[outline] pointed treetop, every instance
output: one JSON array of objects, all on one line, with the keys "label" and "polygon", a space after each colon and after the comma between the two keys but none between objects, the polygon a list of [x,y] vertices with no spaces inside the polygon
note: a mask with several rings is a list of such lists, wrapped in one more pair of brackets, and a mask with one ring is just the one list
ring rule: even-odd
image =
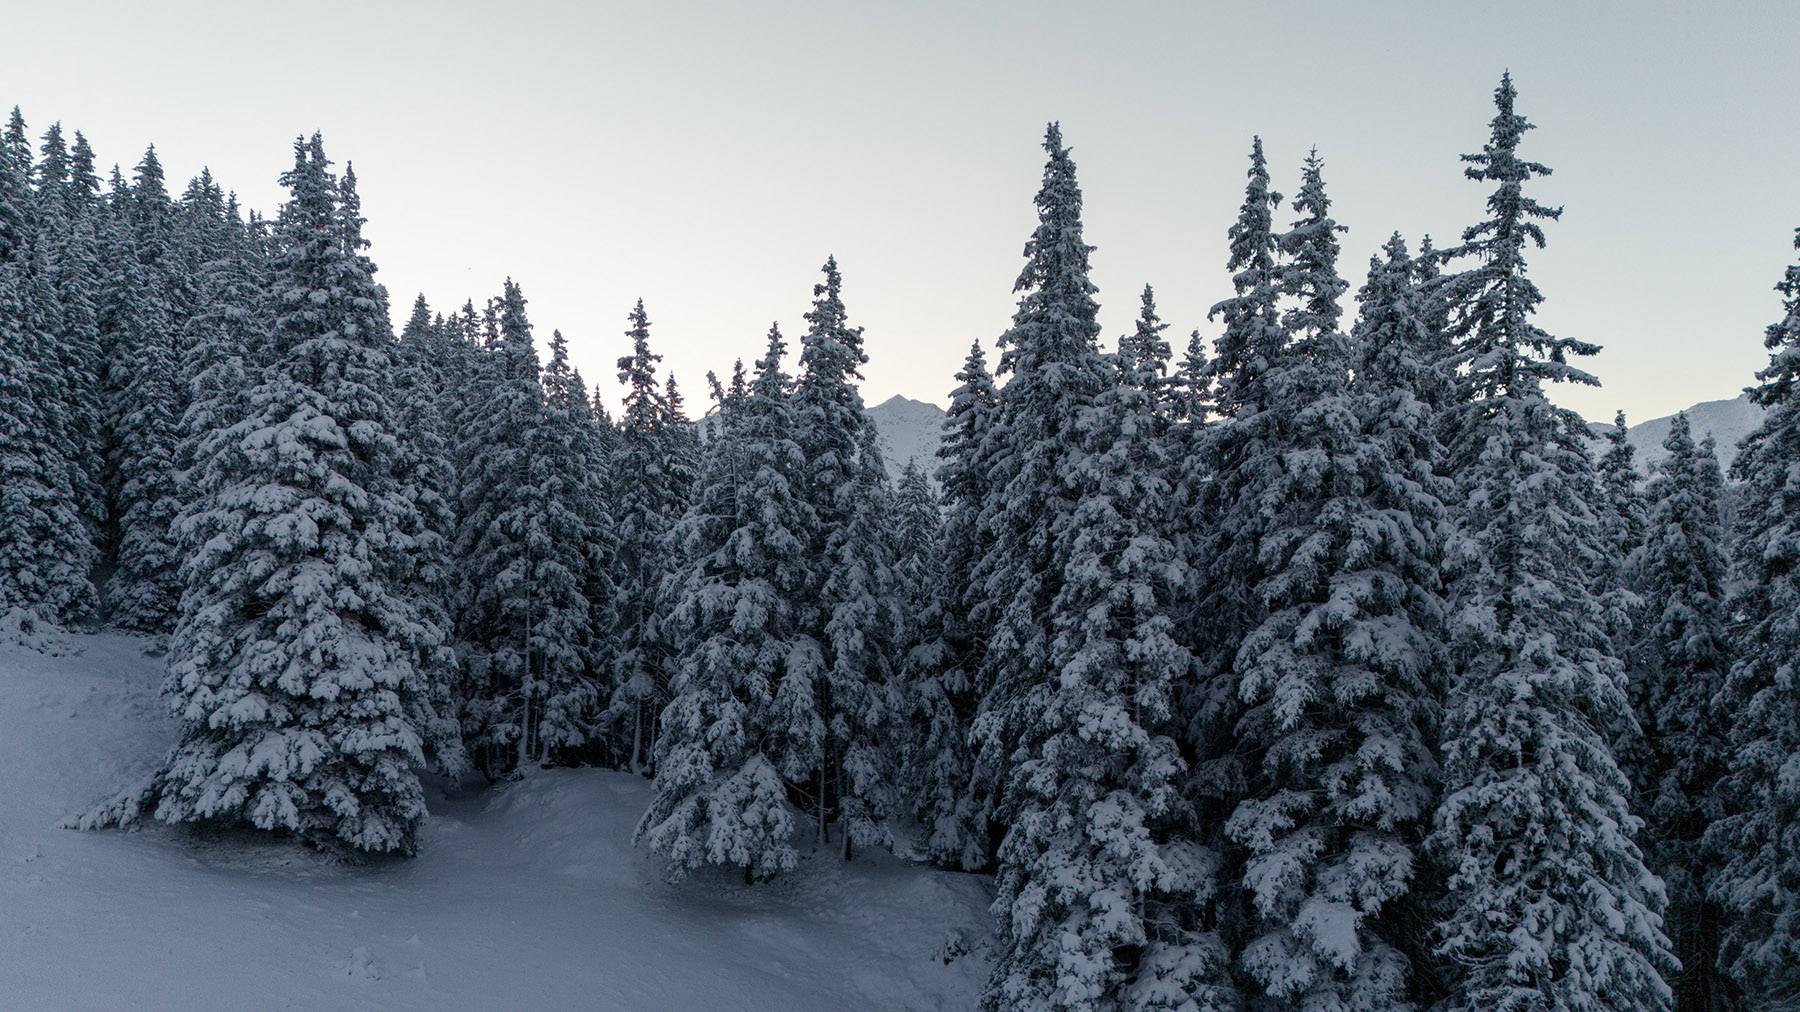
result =
[{"label": "pointed treetop", "polygon": [[629,388],[624,398],[622,421],[628,430],[647,431],[661,426],[664,420],[664,403],[656,381],[656,363],[662,361],[662,356],[651,351],[648,342],[650,323],[641,297],[627,317],[631,327],[624,334],[633,341],[632,353],[617,359],[618,381]]},{"label": "pointed treetop", "polygon": [[59,190],[68,182],[70,175],[69,153],[63,137],[60,122],[52,124],[42,137],[43,143],[40,149],[41,159],[38,171],[39,184],[46,190]]},{"label": "pointed treetop", "polygon": [[346,162],[345,172],[339,184],[340,212],[346,248],[353,252],[369,247],[369,242],[361,233],[366,221],[360,213],[361,204],[356,185],[357,180],[352,163]]},{"label": "pointed treetop", "polygon": [[1096,286],[1090,281],[1090,255],[1095,249],[1084,241],[1082,218],[1083,197],[1069,149],[1063,145],[1059,127],[1054,122],[1048,126],[1043,149],[1050,155],[1045,165],[1042,184],[1034,199],[1039,223],[1023,248],[1026,262],[1014,285],[1014,293],[1021,293],[1011,328],[998,339],[1002,352],[996,373],[1020,376],[1042,373],[1048,365],[1078,361],[1096,353],[1099,332]]},{"label": "pointed treetop", "polygon": [[13,159],[18,172],[29,174],[30,169],[30,149],[26,131],[26,126],[19,106],[15,105],[11,112],[6,130],[0,141],[4,146],[9,157]]},{"label": "pointed treetop", "polygon": [[1119,351],[1120,366],[1124,383],[1150,393],[1152,407],[1158,407],[1171,347],[1162,334],[1168,327],[1157,314],[1152,285],[1146,284],[1141,294],[1141,308],[1134,333],[1121,340]]},{"label": "pointed treetop", "polygon": [[842,277],[834,256],[829,256],[822,268],[826,280],[815,284],[813,309],[804,315],[810,326],[802,342],[802,385],[836,387],[847,385],[851,379],[862,379],[857,367],[868,362],[862,339],[863,328],[848,325],[846,309],[842,299]]},{"label": "pointed treetop", "polygon": [[1314,336],[1336,332],[1342,313],[1341,298],[1348,286],[1338,273],[1337,260],[1341,249],[1336,234],[1348,230],[1329,216],[1330,203],[1322,178],[1323,161],[1314,147],[1303,164],[1303,184],[1291,207],[1303,216],[1278,241],[1279,248],[1287,254],[1288,262],[1280,272],[1283,292],[1301,300],[1301,305],[1287,313],[1283,323],[1296,336]]},{"label": "pointed treetop", "polygon": [[757,376],[751,390],[755,397],[765,399],[780,400],[787,396],[790,386],[790,378],[781,370],[781,363],[786,351],[786,345],[777,323],[771,323],[765,356],[757,361]]},{"label": "pointed treetop", "polygon": [[524,297],[520,286],[509,277],[503,282],[503,294],[499,304],[499,325],[504,344],[515,346],[531,344],[531,327],[526,312],[527,301]]},{"label": "pointed treetop", "polygon": [[72,202],[84,206],[90,204],[98,196],[101,184],[97,172],[95,156],[89,143],[81,131],[76,130],[70,158],[70,178]]},{"label": "pointed treetop", "polygon": [[147,147],[143,157],[134,170],[132,190],[134,201],[142,214],[157,214],[168,204],[168,195],[165,183],[164,171],[156,154],[155,147],[153,143]]},{"label": "pointed treetop", "polygon": [[1273,276],[1276,260],[1276,250],[1273,229],[1273,212],[1283,199],[1280,193],[1271,189],[1267,163],[1260,136],[1254,136],[1244,200],[1237,220],[1228,231],[1229,249],[1227,269],[1234,272],[1233,283],[1237,293],[1243,294],[1264,283]]},{"label": "pointed treetop", "polygon": [[1206,377],[1214,380],[1216,407],[1224,414],[1236,416],[1240,411],[1268,406],[1271,393],[1263,388],[1262,374],[1287,343],[1287,331],[1281,327],[1276,305],[1278,300],[1277,240],[1273,232],[1273,215],[1283,196],[1269,187],[1269,175],[1260,137],[1254,137],[1244,197],[1238,216],[1228,231],[1227,269],[1232,272],[1235,297],[1212,306],[1207,318],[1224,317],[1224,331],[1215,342],[1215,353]]},{"label": "pointed treetop", "polygon": [[433,328],[433,314],[423,293],[419,293],[415,299],[410,316],[402,331],[402,340],[422,340]]},{"label": "pointed treetop", "polygon": [[1488,199],[1489,212],[1502,221],[1473,226],[1464,232],[1464,242],[1471,242],[1485,233],[1516,228],[1542,248],[1544,244],[1543,230],[1529,219],[1541,217],[1556,220],[1562,212],[1561,208],[1549,208],[1520,196],[1520,185],[1534,176],[1549,176],[1553,171],[1543,164],[1519,159],[1516,152],[1523,133],[1536,127],[1514,111],[1515,92],[1508,71],[1495,93],[1496,115],[1490,124],[1491,135],[1482,152],[1460,156],[1468,164],[1464,175],[1472,180],[1501,182],[1502,186]]}]

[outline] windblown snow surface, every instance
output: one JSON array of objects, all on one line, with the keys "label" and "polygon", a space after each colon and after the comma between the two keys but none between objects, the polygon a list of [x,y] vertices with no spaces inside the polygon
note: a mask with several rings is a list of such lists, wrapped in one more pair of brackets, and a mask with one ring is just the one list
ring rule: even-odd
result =
[{"label": "windblown snow surface", "polygon": [[[631,830],[649,800],[649,783],[628,774],[586,770],[537,771],[509,787],[447,793],[443,783],[427,783],[431,809],[417,858],[341,866],[286,841],[255,834],[210,835],[155,824],[139,833],[87,833],[58,828],[63,820],[148,773],[175,738],[157,691],[161,666],[138,637],[75,636],[77,654],[55,658],[0,645],[0,1010],[535,1010],[707,1010],[968,1009],[987,971],[981,946],[988,930],[989,883],[984,878],[925,870],[880,853],[843,863],[834,849],[805,854],[798,872],[752,888],[723,871],[668,885],[657,861],[630,845]],[[968,938],[976,952],[944,962],[953,933]]]}]

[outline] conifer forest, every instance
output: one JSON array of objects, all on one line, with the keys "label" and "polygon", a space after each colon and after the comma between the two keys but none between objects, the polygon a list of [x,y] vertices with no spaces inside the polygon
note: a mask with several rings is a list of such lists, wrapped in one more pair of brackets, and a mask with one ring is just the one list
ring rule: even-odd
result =
[{"label": "conifer forest", "polygon": [[581,376],[562,333],[534,326],[524,277],[447,306],[386,291],[371,256],[355,168],[317,133],[296,139],[279,209],[242,207],[224,179],[167,180],[154,147],[109,176],[84,133],[11,115],[0,139],[0,638],[21,656],[121,632],[154,649],[172,729],[159,760],[95,796],[64,799],[67,829],[122,849],[170,832],[200,849],[248,839],[375,875],[425,859],[433,791],[491,796],[550,774],[648,784],[625,832],[673,890],[727,890],[749,908],[832,865],[890,853],[898,875],[933,868],[985,889],[988,919],[942,956],[978,964],[985,1012],[1729,1012],[1800,1007],[1800,263],[1767,265],[1784,313],[1762,333],[1768,367],[1743,380],[1766,415],[1723,470],[1715,441],[1679,414],[1650,466],[1616,426],[1593,426],[1557,401],[1598,347],[1544,330],[1530,264],[1563,211],[1538,200],[1533,125],[1509,75],[1499,78],[1484,142],[1441,170],[1486,202],[1460,232],[1390,237],[1368,264],[1341,263],[1326,150],[1277,166],[1247,137],[1241,206],[1215,251],[1233,289],[1188,336],[1170,331],[1147,284],[1130,333],[1102,335],[1072,139],[1051,122],[1010,318],[943,367],[949,405],[935,459],[886,460],[859,385],[869,360],[855,306],[855,265],[824,256],[804,318],[743,336],[743,355],[683,390],[660,364],[653,305],[615,306],[617,375]]}]

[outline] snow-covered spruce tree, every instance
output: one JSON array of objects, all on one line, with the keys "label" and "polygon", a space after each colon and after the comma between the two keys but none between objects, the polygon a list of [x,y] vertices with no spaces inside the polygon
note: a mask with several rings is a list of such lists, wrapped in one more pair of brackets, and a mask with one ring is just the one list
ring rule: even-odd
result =
[{"label": "snow-covered spruce tree", "polygon": [[1629,429],[1623,410],[1617,412],[1611,429],[1606,432],[1607,449],[1597,461],[1596,476],[1599,483],[1598,507],[1604,548],[1603,563],[1596,572],[1594,588],[1606,611],[1608,630],[1612,637],[1615,655],[1631,666],[1630,648],[1635,636],[1634,626],[1645,603],[1634,593],[1632,575],[1638,564],[1638,554],[1645,540],[1646,508],[1634,448],[1628,440]]},{"label": "snow-covered spruce tree", "polygon": [[[1269,414],[1284,398],[1264,380],[1265,367],[1288,342],[1278,311],[1280,292],[1273,215],[1282,195],[1272,190],[1260,138],[1254,138],[1244,200],[1230,230],[1227,269],[1233,272],[1234,296],[1210,308],[1209,317],[1224,320],[1205,378],[1212,386],[1212,407],[1221,417],[1211,425],[1190,424],[1175,431],[1181,461],[1177,501],[1187,520],[1181,542],[1194,582],[1183,640],[1196,655],[1197,671],[1176,710],[1187,724],[1183,738],[1193,766],[1188,796],[1200,808],[1200,824],[1214,829],[1206,843],[1224,852],[1223,828],[1243,794],[1245,770],[1234,738],[1239,706],[1234,656],[1238,645],[1260,619],[1253,609],[1252,576],[1264,519],[1260,513],[1237,508],[1247,489],[1270,480],[1265,470],[1279,465],[1276,457],[1257,452],[1263,429],[1277,416]],[[1239,911],[1221,908],[1222,930],[1238,932]]]},{"label": "snow-covered spruce tree", "polygon": [[897,745],[901,736],[896,717],[902,705],[901,669],[914,632],[905,604],[905,587],[896,571],[894,495],[884,465],[875,425],[870,421],[861,431],[849,499],[851,510],[839,531],[827,540],[831,567],[821,590],[821,600],[831,608],[824,628],[828,665],[824,682],[829,694],[826,753],[829,795],[834,797],[846,860],[857,846],[892,846],[888,822],[899,811]]},{"label": "snow-covered spruce tree", "polygon": [[105,507],[102,494],[104,451],[96,378],[100,360],[96,301],[101,271],[94,217],[81,211],[70,195],[74,185],[72,156],[65,146],[58,124],[45,133],[39,170],[36,209],[39,222],[38,245],[46,263],[41,279],[50,289],[56,309],[56,324],[52,340],[66,407],[65,431],[60,434],[64,454],[74,468],[71,475],[77,502],[92,541],[99,537],[105,525]]},{"label": "snow-covered spruce tree", "polygon": [[[801,342],[801,370],[794,395],[795,439],[806,459],[807,481],[803,491],[817,521],[811,555],[814,572],[800,611],[825,655],[821,682],[807,692],[823,732],[817,768],[793,785],[812,807],[820,842],[829,842],[829,813],[836,812],[843,833],[846,858],[854,846],[887,845],[894,775],[887,742],[897,701],[896,668],[900,659],[902,617],[888,539],[888,482],[875,435],[855,382],[866,359],[861,328],[848,325],[836,258],[828,258],[806,319],[810,325]],[[794,712],[795,723],[809,719]]]},{"label": "snow-covered spruce tree", "polygon": [[21,155],[13,144],[0,144],[0,262],[17,262],[22,259],[34,216],[34,195],[30,187],[31,164],[28,149]]},{"label": "snow-covered spruce tree", "polygon": [[1729,609],[1734,618],[1735,655],[1721,698],[1724,722],[1730,729],[1730,773],[1726,786],[1730,815],[1713,823],[1709,835],[1726,857],[1711,894],[1733,914],[1725,945],[1730,967],[1754,1000],[1774,1004],[1800,1000],[1800,744],[1800,685],[1794,670],[1800,651],[1800,580],[1794,569],[1800,554],[1800,478],[1795,465],[1800,462],[1800,263],[1789,266],[1776,288],[1784,298],[1782,320],[1766,329],[1765,342],[1772,355],[1749,396],[1768,411],[1761,426],[1741,443],[1731,474],[1744,485],[1736,514],[1735,575],[1739,583]]},{"label": "snow-covered spruce tree", "polygon": [[295,142],[295,165],[282,179],[292,194],[281,215],[267,291],[268,365],[246,395],[247,416],[227,428],[214,430],[202,454],[206,470],[196,486],[205,504],[183,520],[182,536],[199,549],[185,561],[181,616],[171,640],[167,688],[183,726],[182,739],[146,788],[123,795],[83,819],[87,826],[134,823],[148,805],[163,822],[244,822],[266,830],[291,831],[322,846],[411,853],[425,808],[415,768],[421,761],[420,733],[411,716],[426,692],[420,657],[437,646],[442,632],[423,620],[406,596],[422,526],[396,471],[400,460],[386,396],[391,335],[381,290],[372,279],[356,217],[342,214],[339,186],[316,135]]},{"label": "snow-covered spruce tree", "polygon": [[1123,336],[1119,341],[1118,356],[1122,365],[1140,384],[1148,404],[1148,420],[1153,429],[1152,435],[1160,437],[1176,413],[1185,408],[1186,394],[1180,380],[1166,376],[1171,349],[1163,333],[1168,327],[1157,314],[1153,288],[1147,283],[1140,296],[1140,311],[1133,334]]},{"label": "snow-covered spruce tree", "polygon": [[[1351,346],[1338,326],[1345,283],[1337,271],[1338,242],[1316,152],[1308,157],[1294,208],[1303,215],[1277,242],[1284,254],[1278,285],[1295,303],[1280,320],[1288,342],[1267,344],[1256,365],[1270,398],[1254,416],[1236,415],[1222,425],[1254,427],[1222,479],[1238,490],[1227,509],[1255,540],[1247,581],[1255,623],[1238,646],[1234,663],[1244,712],[1236,727],[1236,748],[1246,758],[1247,792],[1226,823],[1226,836],[1246,853],[1241,879],[1253,913],[1239,964],[1277,1007],[1409,1009],[1407,940],[1392,907],[1411,887],[1435,775],[1432,747],[1437,714],[1430,686],[1444,659],[1436,565],[1443,508],[1428,464],[1402,436],[1422,419],[1385,416],[1409,395],[1398,370],[1374,369],[1353,389]],[[1384,366],[1402,350],[1385,348]]]},{"label": "snow-covered spruce tree", "polygon": [[[395,349],[395,398],[403,450],[408,457],[407,470],[417,477],[410,483],[419,497],[415,505],[437,545],[434,550],[441,560],[434,568],[442,569],[455,533],[455,479],[448,427],[439,409],[444,378],[438,336],[428,304],[422,294],[417,296],[411,315],[402,330]],[[439,572],[435,595],[443,599],[433,607],[448,609],[444,572]]]},{"label": "snow-covered spruce tree", "polygon": [[1464,156],[1468,178],[1494,183],[1486,221],[1466,229],[1457,255],[1476,264],[1445,279],[1462,397],[1447,413],[1447,452],[1462,540],[1450,587],[1455,677],[1444,732],[1445,794],[1436,812],[1431,846],[1449,873],[1438,950],[1460,969],[1447,1007],[1468,1009],[1641,1010],[1665,1008],[1670,995],[1660,971],[1674,966],[1660,924],[1664,886],[1646,866],[1634,838],[1641,822],[1627,807],[1629,787],[1609,744],[1632,721],[1620,664],[1614,656],[1592,582],[1604,551],[1586,426],[1575,412],[1553,406],[1543,389],[1548,382],[1597,382],[1567,361],[1596,347],[1551,335],[1530,321],[1543,296],[1526,275],[1525,247],[1544,242],[1540,220],[1560,215],[1523,194],[1523,184],[1549,169],[1518,157],[1517,145],[1530,124],[1514,112],[1515,91],[1508,75],[1497,88],[1491,138],[1481,153]]},{"label": "snow-covered spruce tree", "polygon": [[182,508],[176,464],[180,405],[173,342],[166,321],[140,332],[130,378],[122,395],[126,412],[120,419],[116,460],[118,524],[117,565],[107,586],[105,606],[110,623],[121,628],[153,633],[170,631],[175,622],[180,591],[180,555],[172,525]]},{"label": "snow-covered spruce tree", "polygon": [[546,722],[546,699],[594,691],[582,642],[565,638],[587,627],[585,526],[571,501],[576,449],[567,445],[569,418],[551,419],[521,289],[508,279],[496,305],[489,345],[459,432],[462,498],[455,556],[460,566],[457,632],[466,651],[463,738],[476,766],[491,777],[554,759],[553,749],[579,743],[572,727]]},{"label": "snow-covered spruce tree", "polygon": [[421,294],[391,353],[393,364],[392,402],[401,457],[400,472],[423,527],[415,545],[417,564],[407,593],[424,618],[447,634],[443,643],[421,659],[429,686],[428,709],[418,717],[426,758],[435,769],[455,779],[470,767],[462,742],[457,693],[462,683],[459,660],[448,633],[455,628],[451,610],[455,568],[449,553],[456,534],[456,477],[452,460],[448,427],[439,412],[442,377],[428,306]]},{"label": "snow-covered spruce tree", "polygon": [[663,606],[662,589],[674,562],[666,538],[686,505],[671,468],[673,451],[670,413],[655,375],[660,356],[650,350],[648,319],[641,298],[628,317],[631,326],[624,335],[632,341],[632,353],[617,359],[619,382],[626,386],[616,443],[607,466],[616,543],[611,572],[616,594],[617,625],[613,633],[613,691],[609,717],[621,738],[630,737],[629,767],[635,771],[648,768],[657,715],[668,702],[667,668],[669,646],[658,631],[658,618]]},{"label": "snow-covered spruce tree", "polygon": [[662,402],[665,448],[670,489],[674,499],[676,515],[683,512],[696,484],[700,458],[699,428],[692,424],[685,412],[685,403],[675,376],[671,373],[665,380]]},{"label": "snow-covered spruce tree", "polygon": [[1200,330],[1192,331],[1181,361],[1169,381],[1170,393],[1169,415],[1172,422],[1189,424],[1196,428],[1205,423],[1211,408],[1211,382],[1209,376],[1207,356]]},{"label": "snow-covered spruce tree", "polygon": [[1429,288],[1436,275],[1424,263],[1430,241],[1426,238],[1418,257],[1412,256],[1403,237],[1394,232],[1377,256],[1371,257],[1367,279],[1357,296],[1360,310],[1352,341],[1358,371],[1377,367],[1408,392],[1392,408],[1407,417],[1426,414],[1431,431],[1418,433],[1418,437],[1435,441],[1437,417],[1453,398],[1455,378],[1447,365],[1452,349],[1439,308],[1441,301]]},{"label": "snow-covered spruce tree", "polygon": [[[595,581],[595,565],[603,562],[608,532],[603,523],[604,503],[598,475],[593,472],[592,413],[583,382],[569,363],[567,344],[559,331],[553,331],[549,359],[541,378],[545,399],[544,420],[531,461],[531,486],[542,499],[541,544],[531,553],[538,561],[530,578],[543,596],[542,619],[533,632],[535,651],[543,654],[538,680],[544,682],[539,734],[543,758],[605,753],[595,730],[604,696],[599,675],[607,661],[599,633],[613,624],[606,619],[612,594],[604,581]],[[601,601],[597,609],[589,595]]]},{"label": "snow-covered spruce tree", "polygon": [[65,426],[66,390],[56,358],[55,334],[47,311],[56,308],[41,265],[40,246],[30,225],[32,196],[24,181],[23,168],[9,148],[0,154],[0,618],[16,610],[28,613],[31,620],[58,623],[84,618],[94,607],[94,592],[88,576],[94,557],[88,529],[82,522],[66,444],[57,438]]},{"label": "snow-covered spruce tree", "polygon": [[937,476],[943,490],[944,516],[941,537],[933,547],[931,597],[919,613],[917,644],[908,653],[905,676],[906,727],[901,790],[924,834],[920,846],[928,861],[949,867],[975,871],[991,863],[989,793],[976,794],[970,729],[980,697],[978,689],[987,624],[975,618],[972,573],[990,545],[979,523],[989,491],[989,462],[983,453],[997,395],[980,343],[974,342],[960,372],[944,422]]},{"label": "snow-covered spruce tree", "polygon": [[[1195,842],[1197,827],[1179,789],[1186,770],[1175,739],[1174,689],[1193,666],[1187,650],[1175,639],[1176,596],[1186,581],[1183,564],[1164,527],[1170,491],[1150,388],[1166,363],[1166,347],[1126,337],[1112,361],[1114,380],[1074,418],[1075,437],[1086,452],[1066,460],[1064,476],[1080,497],[1057,535],[1069,547],[1052,609],[1051,677],[1028,687],[1023,701],[1034,717],[1023,721],[1005,808],[1010,827],[1000,847],[997,900],[1003,943],[983,1003],[993,1009],[1236,1009],[1224,940],[1208,928],[1203,907],[1217,887],[1218,855]],[[1153,303],[1146,302],[1144,320],[1154,320]]]},{"label": "snow-covered spruce tree", "polygon": [[938,493],[916,459],[909,459],[903,466],[895,484],[893,504],[893,531],[894,569],[900,595],[909,614],[917,616],[929,608],[936,595],[937,579],[933,565],[942,531],[943,519]]},{"label": "snow-covered spruce tree", "polygon": [[1663,445],[1668,452],[1649,485],[1645,537],[1634,575],[1634,590],[1646,604],[1631,650],[1630,693],[1642,734],[1627,740],[1619,757],[1631,778],[1647,823],[1643,834],[1648,864],[1665,880],[1669,893],[1668,932],[1682,968],[1671,980],[1677,1012],[1710,1012],[1737,1007],[1737,987],[1719,964],[1722,910],[1706,893],[1719,865],[1719,850],[1701,845],[1705,829],[1726,814],[1717,786],[1727,771],[1729,743],[1717,700],[1732,659],[1725,612],[1729,559],[1722,510],[1722,478],[1710,438],[1696,447],[1685,412],[1675,416]]},{"label": "snow-covered spruce tree", "polygon": [[968,603],[972,619],[987,637],[975,693],[981,704],[971,733],[976,745],[976,792],[996,799],[996,821],[1011,821],[1005,797],[1016,765],[1032,757],[1016,747],[1028,725],[1037,720],[1028,697],[1034,688],[1054,679],[1049,649],[1055,635],[1050,608],[1061,588],[1068,546],[1062,541],[1079,500],[1064,479],[1083,454],[1073,426],[1076,416],[1113,382],[1096,351],[1099,327],[1081,222],[1081,195],[1074,165],[1056,124],[1050,124],[1043,145],[1049,157],[1036,200],[1039,224],[1025,247],[1026,264],[1013,288],[1022,293],[1011,329],[1000,337],[1002,352],[997,374],[1012,377],[998,392],[980,454],[987,465],[987,491],[980,514],[984,553],[975,563]]},{"label": "snow-covered spruce tree", "polygon": [[169,523],[180,509],[180,491],[173,467],[183,406],[177,378],[175,337],[182,314],[172,294],[179,274],[173,207],[166,191],[162,167],[152,146],[135,169],[131,186],[112,193],[102,248],[106,263],[98,318],[103,370],[100,382],[107,451],[103,485],[108,506],[106,556],[115,566],[104,596],[109,619],[120,627],[156,632],[171,629],[179,590],[178,557]]},{"label": "snow-covered spruce tree", "polygon": [[688,509],[672,533],[671,543],[680,553],[679,566],[669,579],[666,631],[677,651],[672,663],[671,700],[658,721],[654,800],[633,837],[668,859],[672,877],[709,864],[743,868],[746,880],[771,877],[798,864],[791,840],[795,824],[785,782],[796,767],[803,774],[812,768],[824,730],[815,723],[793,726],[790,713],[805,719],[813,711],[793,704],[778,710],[779,699],[807,692],[823,676],[822,650],[802,625],[798,604],[807,590],[814,515],[804,498],[805,458],[793,439],[790,380],[780,369],[785,344],[775,327],[748,397],[723,416],[721,430],[706,443],[703,470]]},{"label": "snow-covered spruce tree", "polygon": [[[1156,687],[1174,659],[1153,647],[1123,666],[1124,637],[1153,631],[1160,608],[1156,552],[1105,560],[1108,539],[1132,535],[1102,522],[1111,510],[1096,446],[1111,446],[1111,414],[1097,412],[1096,401],[1121,386],[1116,367],[1097,351],[1098,327],[1074,163],[1054,123],[1043,141],[1048,160],[1036,202],[1039,217],[1015,291],[1022,293],[1012,327],[1001,339],[1000,372],[1012,378],[998,393],[981,454],[988,464],[981,522],[985,543],[969,598],[988,638],[977,685],[975,792],[993,799],[993,821],[1009,828],[999,844],[996,959],[982,1002],[985,1009],[1111,1008],[1186,998],[1205,989],[1213,964],[1179,921],[1147,926],[1148,885],[1202,894],[1208,869],[1200,855],[1163,846],[1159,824],[1174,797],[1158,793],[1176,768],[1154,729],[1143,729],[1122,697],[1145,685],[1153,722]],[[1123,600],[1108,600],[1104,566],[1144,563],[1147,582]],[[1126,509],[1126,523],[1146,523],[1152,518]],[[1085,724],[1082,709],[1092,703],[1094,721]],[[1131,495],[1142,490],[1128,477]]]},{"label": "snow-covered spruce tree", "polygon": [[[1373,439],[1386,456],[1387,481],[1371,490],[1370,501],[1396,503],[1394,518],[1413,524],[1428,541],[1426,557],[1441,560],[1455,545],[1456,532],[1446,503],[1454,498],[1454,483],[1442,475],[1444,451],[1438,440],[1441,413],[1451,397],[1450,348],[1431,294],[1421,284],[1420,267],[1397,232],[1370,261],[1368,277],[1358,296],[1360,311],[1351,336],[1353,391],[1365,438]],[[1434,949],[1430,924],[1443,893],[1441,869],[1421,856],[1415,859],[1407,892],[1383,904],[1381,931],[1407,962],[1410,979],[1409,998],[1426,1006],[1444,996],[1446,969]],[[1433,761],[1418,770],[1431,792],[1426,812],[1405,830],[1417,856],[1418,834],[1428,830],[1440,780],[1435,759],[1439,746],[1442,711],[1452,673],[1446,651],[1447,628],[1441,573],[1433,569],[1409,592],[1418,598],[1411,610],[1439,650],[1413,677],[1415,688],[1423,687],[1424,740]]]},{"label": "snow-covered spruce tree", "polygon": [[[182,498],[189,516],[202,509],[197,487],[209,471],[208,456],[226,445],[212,439],[213,432],[239,425],[249,415],[248,391],[261,377],[261,367],[268,356],[268,322],[261,314],[269,307],[264,287],[266,265],[252,245],[249,234],[233,208],[212,257],[201,266],[196,284],[196,305],[181,334],[178,376],[186,408],[181,419],[175,459],[185,487]],[[179,550],[191,553],[197,546],[183,543]],[[186,523],[175,524],[178,538]]]}]

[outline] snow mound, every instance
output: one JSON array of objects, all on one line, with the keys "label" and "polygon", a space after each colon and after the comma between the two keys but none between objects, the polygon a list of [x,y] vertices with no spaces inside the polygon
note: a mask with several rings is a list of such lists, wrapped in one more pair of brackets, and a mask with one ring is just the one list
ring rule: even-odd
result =
[{"label": "snow mound", "polygon": [[[0,1007],[25,1009],[134,1008],[661,1010],[968,1009],[985,979],[988,879],[925,870],[880,853],[842,862],[835,850],[802,848],[801,868],[770,885],[753,887],[722,871],[667,886],[659,862],[630,845],[631,833],[649,798],[649,782],[627,774],[590,770],[538,771],[504,788],[454,792],[433,781],[418,858],[345,866],[269,835],[178,830],[152,823],[139,833],[83,833],[57,828],[62,821],[152,770],[176,734],[157,694],[161,671],[147,640],[119,635],[73,636],[81,655],[54,657],[0,644]],[[946,963],[946,938],[967,938]]]},{"label": "snow mound", "polygon": [[16,646],[50,656],[60,656],[78,651],[70,636],[52,623],[47,622],[34,612],[23,608],[13,608],[0,615],[0,644]]}]

